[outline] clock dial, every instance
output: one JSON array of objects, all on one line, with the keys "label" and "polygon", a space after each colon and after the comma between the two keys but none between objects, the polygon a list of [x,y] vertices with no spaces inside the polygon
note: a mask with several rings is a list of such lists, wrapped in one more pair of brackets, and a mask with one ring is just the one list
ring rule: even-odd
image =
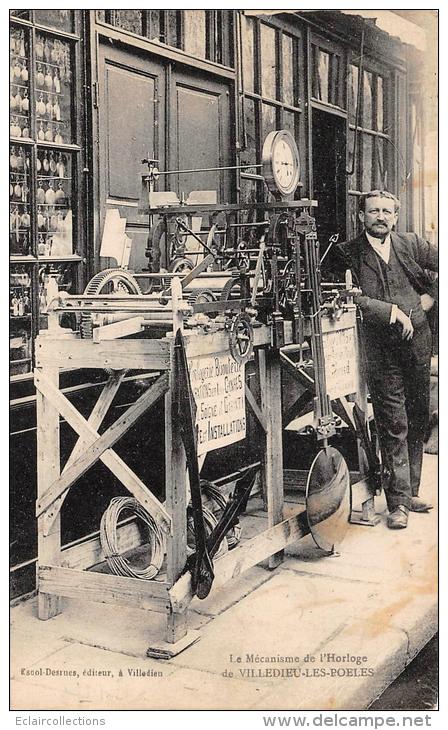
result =
[{"label": "clock dial", "polygon": [[299,181],[300,172],[299,153],[293,136],[286,130],[271,132],[266,139],[263,148],[263,171],[266,182],[271,192],[282,197],[286,197],[293,194]]}]

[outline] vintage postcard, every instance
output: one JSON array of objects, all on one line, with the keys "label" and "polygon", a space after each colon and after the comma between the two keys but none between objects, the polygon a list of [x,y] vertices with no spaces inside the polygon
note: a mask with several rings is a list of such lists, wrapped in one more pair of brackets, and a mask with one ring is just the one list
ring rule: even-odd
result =
[{"label": "vintage postcard", "polygon": [[10,707],[18,724],[29,724],[44,711],[88,713],[84,724],[106,724],[101,713],[111,710],[254,710],[305,718],[304,712],[331,713],[363,711],[416,713],[429,726],[438,701],[438,10],[348,9],[27,9],[9,10],[10,417],[11,653]]}]

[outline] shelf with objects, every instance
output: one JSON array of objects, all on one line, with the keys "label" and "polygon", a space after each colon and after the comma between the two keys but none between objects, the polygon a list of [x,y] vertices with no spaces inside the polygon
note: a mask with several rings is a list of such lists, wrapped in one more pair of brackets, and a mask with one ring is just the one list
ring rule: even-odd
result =
[{"label": "shelf with objects", "polygon": [[[34,339],[38,331],[46,326],[46,301],[56,287],[75,292],[83,280],[84,247],[80,215],[81,180],[80,171],[81,160],[79,70],[80,39],[76,32],[74,11],[54,11],[47,18],[44,11],[13,11],[10,16],[10,134],[9,159],[10,267],[11,351],[11,376],[32,372],[34,353]],[[22,349],[26,357],[16,357]],[[21,317],[23,326],[17,329]],[[28,284],[16,284],[19,280]]]},{"label": "shelf with objects", "polygon": [[[359,444],[360,489],[365,503],[372,504],[376,485],[361,447],[367,454],[368,428],[362,420],[365,395],[357,343],[356,311],[350,277],[327,292],[320,281],[320,258],[314,214],[317,201],[292,199],[299,180],[299,155],[292,135],[280,129],[264,143],[262,174],[275,198],[273,202],[244,205],[217,203],[214,191],[195,191],[183,202],[173,194],[153,191],[160,174],[153,159],[143,177],[142,201],[150,220],[149,242],[151,270],[136,277],[126,268],[129,257],[128,240],[117,210],[103,243],[121,266],[97,273],[81,296],[58,292],[48,304],[49,326],[36,340],[37,439],[38,445],[38,617],[51,618],[61,610],[60,597],[86,597],[90,600],[135,606],[166,615],[166,633],[147,648],[148,657],[171,658],[200,638],[188,628],[188,607],[195,596],[200,600],[265,559],[271,569],[281,564],[285,548],[310,532],[322,555],[334,554],[352,518],[349,468],[332,440],[344,419]],[[307,477],[305,501],[285,511],[283,475],[281,366],[288,366],[312,394],[315,458]],[[113,497],[102,517],[98,535],[62,550],[60,523],[64,500],[77,481],[100,459],[130,494],[129,498]],[[163,408],[165,429],[165,495],[159,499],[118,454],[113,446],[152,408]],[[225,479],[202,480],[201,471],[207,454],[246,438],[249,412],[257,424],[258,461],[242,464]],[[89,416],[78,411],[59,388],[59,373],[69,360],[72,367],[105,370],[109,377]],[[104,431],[101,426],[129,369],[148,379],[141,396]],[[337,388],[325,361],[337,339],[353,343],[354,355]],[[260,499],[268,514],[265,529],[244,537],[246,515],[253,499]],[[62,470],[60,460],[60,415],[78,435],[78,441]],[[61,327],[62,318],[72,316],[72,327]],[[119,524],[120,513],[125,512],[132,518]],[[245,378],[246,367],[256,378]]]}]

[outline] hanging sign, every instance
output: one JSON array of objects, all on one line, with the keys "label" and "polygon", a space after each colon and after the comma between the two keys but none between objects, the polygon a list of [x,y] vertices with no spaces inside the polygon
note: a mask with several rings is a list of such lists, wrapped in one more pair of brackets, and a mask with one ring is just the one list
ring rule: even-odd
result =
[{"label": "hanging sign", "polygon": [[359,367],[356,343],[356,335],[354,326],[329,332],[323,333],[323,342],[325,361],[325,367],[327,391],[331,399],[335,399],[339,397],[357,392],[359,388]]},{"label": "hanging sign", "polygon": [[198,456],[208,452],[236,442],[245,438],[246,434],[245,387],[245,372],[244,365],[236,363],[227,352],[210,355],[188,358],[188,364],[191,386],[197,407],[196,422],[197,426]]}]

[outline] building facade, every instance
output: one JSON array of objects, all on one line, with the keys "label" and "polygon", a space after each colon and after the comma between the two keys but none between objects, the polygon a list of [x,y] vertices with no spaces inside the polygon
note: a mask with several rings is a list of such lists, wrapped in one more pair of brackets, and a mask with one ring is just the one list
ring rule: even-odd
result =
[{"label": "building facade", "polygon": [[[115,207],[126,220],[126,234],[133,240],[129,268],[137,272],[147,269],[148,218],[140,206],[142,160],[155,159],[161,172],[246,165],[245,168],[160,176],[158,190],[173,190],[180,198],[195,189],[216,189],[219,202],[264,201],[270,196],[258,173],[263,140],[271,130],[285,128],[294,133],[301,156],[301,182],[296,195],[318,200],[317,223],[322,246],[336,233],[341,241],[357,232],[357,203],[361,192],[378,186],[398,194],[402,202],[399,226],[433,238],[435,227],[425,204],[425,97],[422,91],[422,50],[378,26],[374,19],[339,11],[287,12],[207,10],[11,10],[10,25],[10,321],[11,382],[11,546],[13,596],[33,590],[36,549],[35,508],[35,397],[32,376],[35,335],[46,326],[45,308],[54,278],[62,291],[81,292],[92,275],[108,264],[99,255],[106,210]],[[65,541],[77,540],[96,529],[109,498],[110,477],[98,467],[80,480],[77,499],[68,499],[65,508]],[[68,366],[61,385],[77,403],[86,403],[99,386],[97,373],[73,373]],[[144,447],[148,466],[161,445],[128,443],[127,457],[139,462]],[[135,397],[137,384],[129,378],[127,399]],[[63,439],[68,448],[75,440],[67,426]]]}]

